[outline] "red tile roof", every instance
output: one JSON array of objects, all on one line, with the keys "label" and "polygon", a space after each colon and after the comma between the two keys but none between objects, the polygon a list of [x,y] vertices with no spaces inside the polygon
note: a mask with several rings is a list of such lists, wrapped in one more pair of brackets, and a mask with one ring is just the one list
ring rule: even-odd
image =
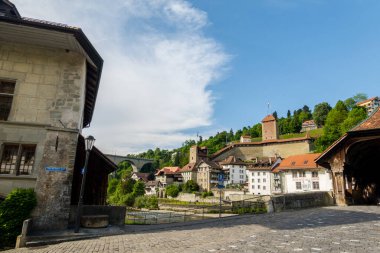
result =
[{"label": "red tile roof", "polygon": [[187,164],[183,167],[182,168],[180,171],[181,172],[190,172],[198,170],[196,168],[196,163],[189,163]]},{"label": "red tile roof", "polygon": [[262,122],[275,121],[276,120],[274,116],[270,114],[271,115],[267,115],[262,121]]},{"label": "red tile roof", "polygon": [[306,154],[296,155],[290,156],[281,161],[280,165],[276,168],[276,170],[280,170],[301,169],[317,169],[318,167],[314,160],[321,155],[319,154],[321,153],[317,153],[313,154]]},{"label": "red tile roof", "polygon": [[158,176],[163,174],[167,175],[168,174],[176,174],[180,173],[181,168],[179,167],[164,167],[158,171],[155,175]]},{"label": "red tile roof", "polygon": [[348,132],[354,131],[357,131],[375,129],[380,128],[380,107],[377,107],[369,117],[360,123],[355,127]]}]

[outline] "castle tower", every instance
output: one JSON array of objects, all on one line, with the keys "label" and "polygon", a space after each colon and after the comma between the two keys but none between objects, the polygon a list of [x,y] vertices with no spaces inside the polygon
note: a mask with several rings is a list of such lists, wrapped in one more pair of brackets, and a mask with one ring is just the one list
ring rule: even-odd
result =
[{"label": "castle tower", "polygon": [[262,140],[265,141],[271,140],[275,140],[279,139],[279,134],[277,122],[276,118],[272,115],[267,115],[262,121]]},{"label": "castle tower", "polygon": [[208,151],[207,147],[199,147],[196,145],[195,145],[190,148],[189,157],[189,163],[195,163],[199,162],[203,157],[203,159],[207,158],[208,152]]}]

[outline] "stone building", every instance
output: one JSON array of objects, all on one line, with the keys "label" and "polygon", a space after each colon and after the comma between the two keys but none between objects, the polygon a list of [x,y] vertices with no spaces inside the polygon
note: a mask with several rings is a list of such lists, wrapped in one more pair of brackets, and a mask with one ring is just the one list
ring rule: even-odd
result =
[{"label": "stone building", "polygon": [[262,141],[254,142],[247,142],[246,139],[240,142],[231,143],[209,157],[214,161],[219,162],[231,156],[234,156],[244,161],[254,160],[257,157],[287,157],[291,155],[309,153],[314,149],[314,140],[307,133],[305,137],[285,139],[280,139],[279,136],[277,120],[271,115],[267,115],[262,121],[263,136]]},{"label": "stone building", "polygon": [[[38,203],[33,214],[33,225],[35,229],[59,229],[66,228],[68,224],[70,205],[76,205],[78,198],[85,156],[84,139],[81,135],[82,129],[90,125],[96,100],[102,70],[103,60],[80,28],[39,20],[21,17],[14,5],[6,0],[0,0],[0,160],[0,195],[5,196],[13,189],[18,187],[35,189]],[[98,149],[94,147],[90,156],[88,175],[84,198],[84,204],[104,204],[107,185],[107,174],[116,169],[115,165],[102,154]]]},{"label": "stone building", "polygon": [[332,173],[334,196],[335,200],[338,205],[355,204],[380,204],[380,174],[379,165],[377,157],[380,153],[380,110],[378,106],[368,118],[346,133],[329,147],[316,159],[316,163],[330,169]]},{"label": "stone building", "polygon": [[273,157],[265,157],[263,158],[257,158],[254,162],[249,164],[247,168],[248,186],[248,190],[250,194],[259,195],[272,195],[272,186],[273,176],[271,172],[272,166],[277,159]]},{"label": "stone building", "polygon": [[201,160],[197,166],[197,183],[202,191],[210,191],[212,187],[213,189],[218,183],[218,174],[222,173],[222,170],[219,164],[207,159],[204,160]]},{"label": "stone building", "polygon": [[233,156],[231,156],[220,162],[219,161],[219,165],[223,168],[222,169],[224,176],[224,184],[225,186],[229,185],[240,184],[242,185],[246,183],[246,173],[247,163],[246,163],[240,159]]}]

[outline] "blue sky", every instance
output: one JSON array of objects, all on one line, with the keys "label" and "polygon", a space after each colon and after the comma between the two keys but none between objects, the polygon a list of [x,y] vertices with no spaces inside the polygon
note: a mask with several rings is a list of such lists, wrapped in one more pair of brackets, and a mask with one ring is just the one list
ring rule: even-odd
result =
[{"label": "blue sky", "polygon": [[94,117],[90,128],[83,133],[95,135],[96,145],[106,153],[124,154],[138,152],[157,147],[169,149],[179,147],[185,140],[196,137],[197,132],[205,138],[219,131],[232,129],[236,130],[259,122],[268,113],[267,102],[271,103],[269,112],[277,111],[283,117],[287,110],[296,110],[306,104],[312,109],[316,103],[327,101],[333,106],[338,99],[344,99],[361,92],[371,96],[380,95],[380,28],[380,1],[338,0],[162,0],[113,0],[112,5],[103,0],[13,0],[23,16],[64,23],[82,28],[105,61]]},{"label": "blue sky", "polygon": [[230,69],[224,79],[211,88],[219,99],[215,102],[215,125],[237,129],[260,121],[267,113],[267,103],[270,102],[271,112],[275,110],[284,117],[288,108],[292,111],[301,107],[305,104],[312,108],[319,102],[326,101],[333,105],[339,99],[344,99],[362,91],[369,96],[380,95],[380,32],[380,1],[263,1],[247,1],[243,0],[229,1],[214,1],[192,0],[192,5],[207,12],[211,24],[207,28],[205,32],[220,42],[233,57],[229,65]]}]

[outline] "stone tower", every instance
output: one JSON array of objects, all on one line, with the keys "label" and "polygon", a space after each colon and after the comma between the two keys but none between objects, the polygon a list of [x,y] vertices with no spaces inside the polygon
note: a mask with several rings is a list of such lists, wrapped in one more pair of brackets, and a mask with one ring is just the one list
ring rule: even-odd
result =
[{"label": "stone tower", "polygon": [[276,118],[272,115],[267,115],[262,121],[262,140],[264,141],[275,140],[279,139],[279,134],[277,122]]},{"label": "stone tower", "polygon": [[207,147],[199,147],[196,145],[195,145],[190,148],[189,157],[189,163],[196,163],[200,161],[200,159],[205,158],[207,158],[208,152],[208,151]]}]

